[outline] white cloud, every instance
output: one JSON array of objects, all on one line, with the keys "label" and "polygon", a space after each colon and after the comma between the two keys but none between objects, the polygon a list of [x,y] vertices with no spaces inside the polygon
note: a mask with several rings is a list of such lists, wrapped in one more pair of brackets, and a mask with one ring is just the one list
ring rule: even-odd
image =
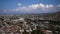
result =
[{"label": "white cloud", "polygon": [[[28,13],[27,11],[31,12],[32,13],[34,12],[34,13],[47,13],[47,12],[55,12],[57,11],[60,10],[60,8],[57,7],[60,7],[60,4],[55,6],[53,4],[46,4],[46,5],[41,3],[40,4],[32,4],[32,5],[28,5],[28,6],[22,6],[22,4],[20,3],[17,4],[18,5],[18,7],[14,9],[11,10],[4,10],[4,12],[9,12],[9,13],[16,12],[18,13],[18,12],[23,12],[24,13],[27,12]],[[31,11],[32,11],[32,12]]]},{"label": "white cloud", "polygon": [[39,7],[44,8],[45,6],[45,5],[41,3],[40,2]]},{"label": "white cloud", "polygon": [[54,5],[50,5],[51,8],[55,6]]},{"label": "white cloud", "polygon": [[19,3],[16,5],[20,6],[23,4]]},{"label": "white cloud", "polygon": [[41,3],[39,4],[35,4],[27,6],[32,9],[44,8],[45,8],[45,5]]},{"label": "white cloud", "polygon": [[38,11],[46,8],[48,9],[54,7],[54,5],[50,4],[51,5],[46,4],[48,5],[41,4],[43,3],[38,4],[34,4],[26,6],[21,6],[20,7],[21,3],[18,3],[19,7],[15,9],[12,10],[15,11],[36,11],[38,8],[39,10]]},{"label": "white cloud", "polygon": [[44,7],[49,8],[55,7],[52,5],[48,5],[48,4]]},{"label": "white cloud", "polygon": [[11,9],[14,11],[18,11],[18,9]]},{"label": "white cloud", "polygon": [[56,6],[59,7],[60,7],[60,3],[59,5]]},{"label": "white cloud", "polygon": [[49,5],[46,5],[46,8],[49,8]]},{"label": "white cloud", "polygon": [[33,4],[35,5],[29,5],[28,7],[33,9],[37,9],[38,8],[38,4]]}]

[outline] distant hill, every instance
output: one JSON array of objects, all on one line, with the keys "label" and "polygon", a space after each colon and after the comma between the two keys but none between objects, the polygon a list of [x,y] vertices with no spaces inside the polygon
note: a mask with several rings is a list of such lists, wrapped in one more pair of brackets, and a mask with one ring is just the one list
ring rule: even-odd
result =
[{"label": "distant hill", "polygon": [[60,21],[60,12],[57,12],[53,13],[45,13],[35,14],[31,14],[27,16],[29,17],[30,16],[31,18],[31,15],[35,16],[39,18],[43,17],[44,19],[49,20]]}]

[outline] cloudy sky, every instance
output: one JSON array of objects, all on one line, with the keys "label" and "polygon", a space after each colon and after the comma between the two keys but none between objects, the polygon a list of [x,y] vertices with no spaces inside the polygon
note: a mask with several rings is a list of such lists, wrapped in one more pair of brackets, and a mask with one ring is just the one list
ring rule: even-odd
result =
[{"label": "cloudy sky", "polygon": [[60,11],[60,0],[0,0],[0,14],[31,14],[36,13],[34,14],[39,13],[51,13]]}]

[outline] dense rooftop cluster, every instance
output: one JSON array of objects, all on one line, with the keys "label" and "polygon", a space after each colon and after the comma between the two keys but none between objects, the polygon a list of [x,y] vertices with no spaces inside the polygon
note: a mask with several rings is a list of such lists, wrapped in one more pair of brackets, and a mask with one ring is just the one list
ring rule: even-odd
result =
[{"label": "dense rooftop cluster", "polygon": [[[60,34],[60,22],[59,21],[56,21],[54,19],[51,20],[50,17],[39,16],[39,15],[20,15],[18,16],[18,15],[15,15],[13,16],[12,14],[11,16],[7,16],[6,14],[5,16],[0,16],[0,34]],[[51,18],[52,18],[52,17]],[[53,17],[54,18],[54,17]],[[47,19],[46,19],[47,18]],[[50,19],[50,20],[49,19]]]}]

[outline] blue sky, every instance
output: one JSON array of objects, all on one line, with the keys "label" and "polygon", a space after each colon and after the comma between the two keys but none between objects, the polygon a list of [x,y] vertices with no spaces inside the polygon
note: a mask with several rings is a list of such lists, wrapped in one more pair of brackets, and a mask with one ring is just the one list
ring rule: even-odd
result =
[{"label": "blue sky", "polygon": [[[38,5],[40,6],[38,7],[42,7],[40,5],[46,6],[47,6],[47,9],[49,5],[50,7],[53,6],[55,7],[51,8],[54,10],[51,10],[51,12],[55,10],[54,8],[58,6],[60,6],[60,0],[0,0],[0,10],[1,14],[2,12],[6,11],[6,12],[10,11],[8,12],[12,11],[11,14],[13,12],[14,14],[13,8],[14,10],[17,9],[19,14],[20,11],[20,13],[24,13],[24,12],[25,11],[25,14],[26,13],[30,12],[30,11],[26,11],[24,9],[24,11],[22,11],[23,7],[26,9],[27,9],[27,5],[29,9],[27,10],[30,10],[31,8],[31,12],[31,13],[35,11],[37,12],[35,13],[39,13],[39,11],[42,11],[43,14],[46,9],[45,7],[44,11],[42,8],[37,9],[39,8],[35,9],[37,10],[32,10],[31,5],[32,6],[33,5],[35,5],[34,9],[35,8],[37,4]],[[50,12],[50,8],[49,8],[47,12]],[[30,5],[30,9],[29,7]],[[20,8],[19,9],[19,7],[20,7]],[[21,10],[21,8],[22,8],[22,9]],[[5,11],[3,11],[3,10],[4,10]],[[16,11],[15,10],[15,12],[16,12]]]}]

